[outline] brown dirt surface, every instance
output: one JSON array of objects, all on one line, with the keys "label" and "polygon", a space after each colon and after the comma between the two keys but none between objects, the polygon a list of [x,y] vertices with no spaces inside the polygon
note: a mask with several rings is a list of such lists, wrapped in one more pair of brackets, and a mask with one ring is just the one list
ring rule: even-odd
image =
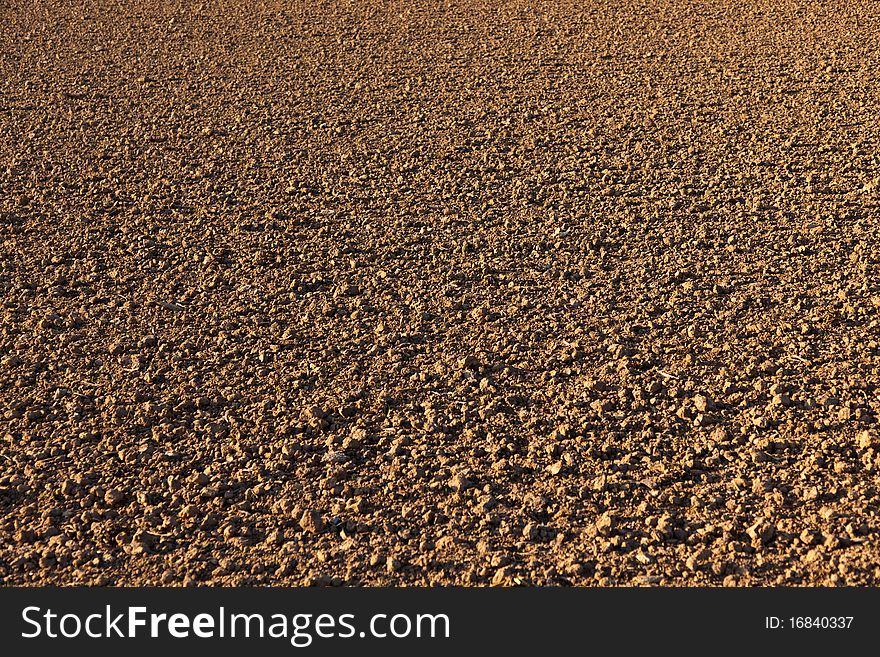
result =
[{"label": "brown dirt surface", "polygon": [[878,159],[880,26],[875,1],[396,0],[243,2],[5,0],[0,8],[0,577],[3,584],[332,585],[877,585],[880,581],[878,494],[880,381],[880,163]]}]

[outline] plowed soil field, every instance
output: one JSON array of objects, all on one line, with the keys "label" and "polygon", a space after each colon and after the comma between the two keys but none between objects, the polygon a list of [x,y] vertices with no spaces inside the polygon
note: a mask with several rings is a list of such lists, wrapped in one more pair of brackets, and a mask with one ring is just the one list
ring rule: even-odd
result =
[{"label": "plowed soil field", "polygon": [[113,585],[876,585],[880,580],[878,477],[880,462],[880,154],[880,14],[872,1],[708,0],[235,2],[5,0],[0,8],[0,583]]}]

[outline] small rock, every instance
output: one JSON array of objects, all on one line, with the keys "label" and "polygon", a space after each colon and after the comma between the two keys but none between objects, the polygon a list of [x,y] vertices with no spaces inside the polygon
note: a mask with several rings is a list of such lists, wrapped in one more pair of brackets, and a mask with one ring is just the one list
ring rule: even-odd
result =
[{"label": "small rock", "polygon": [[510,585],[512,580],[514,571],[511,566],[503,566],[496,571],[491,582],[493,586],[501,586]]},{"label": "small rock", "polygon": [[657,535],[662,538],[670,538],[673,534],[675,522],[673,517],[669,513],[664,513],[657,519],[656,528]]},{"label": "small rock", "polygon": [[866,429],[857,434],[857,443],[860,448],[865,449],[876,447],[879,441],[877,433],[874,431]]},{"label": "small rock", "polygon": [[563,572],[570,577],[583,575],[588,573],[589,569],[584,563],[573,560],[563,566]]},{"label": "small rock", "polygon": [[703,413],[713,410],[715,406],[714,401],[710,398],[705,395],[700,394],[695,396],[693,400],[694,406],[698,412]]},{"label": "small rock", "polygon": [[636,561],[643,565],[647,565],[651,564],[654,560],[651,556],[640,550],[635,556]]},{"label": "small rock", "polygon": [[159,536],[143,530],[139,530],[135,534],[132,540],[133,554],[140,554],[152,552],[159,541]]},{"label": "small rock", "polygon": [[455,546],[456,542],[454,537],[447,535],[437,540],[435,545],[437,550],[442,551],[447,550]]},{"label": "small rock", "polygon": [[763,519],[760,519],[746,530],[747,535],[753,540],[765,545],[769,543],[773,538],[775,536],[776,530],[775,526]]},{"label": "small rock", "polygon": [[821,540],[821,536],[818,532],[808,529],[804,529],[799,536],[800,541],[805,545],[809,546],[817,543]]},{"label": "small rock", "polygon": [[464,475],[460,474],[456,474],[450,479],[449,484],[450,488],[457,492],[460,492],[472,486],[474,484]]},{"label": "small rock", "polygon": [[554,431],[551,435],[551,440],[556,441],[565,439],[571,437],[573,433],[571,426],[568,424],[560,424]]},{"label": "small rock", "polygon": [[341,464],[347,462],[349,458],[344,451],[336,451],[332,450],[325,453],[322,457],[322,462],[330,463],[334,463]]},{"label": "small rock", "polygon": [[609,512],[606,512],[599,517],[596,522],[596,529],[599,534],[603,536],[609,536],[613,534],[617,523],[614,515]]},{"label": "small rock", "polygon": [[837,517],[838,513],[832,508],[827,506],[823,506],[819,511],[819,516],[826,522],[831,520]]},{"label": "small rock", "polygon": [[107,504],[112,506],[121,503],[125,498],[124,492],[118,489],[113,488],[106,491],[104,496],[104,500]]},{"label": "small rock", "polygon": [[299,522],[300,527],[304,530],[308,532],[317,534],[323,531],[324,523],[320,512],[313,510],[305,510]]},{"label": "small rock", "polygon": [[699,549],[688,557],[686,561],[686,566],[689,570],[694,571],[696,570],[710,558],[711,552],[704,547]]}]

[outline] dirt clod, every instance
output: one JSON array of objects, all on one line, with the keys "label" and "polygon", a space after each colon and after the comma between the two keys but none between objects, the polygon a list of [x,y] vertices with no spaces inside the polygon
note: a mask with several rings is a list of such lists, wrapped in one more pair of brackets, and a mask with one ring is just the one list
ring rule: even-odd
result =
[{"label": "dirt clod", "polygon": [[324,522],[321,513],[315,510],[305,510],[302,515],[299,521],[299,526],[306,531],[315,534],[322,532],[324,528]]}]

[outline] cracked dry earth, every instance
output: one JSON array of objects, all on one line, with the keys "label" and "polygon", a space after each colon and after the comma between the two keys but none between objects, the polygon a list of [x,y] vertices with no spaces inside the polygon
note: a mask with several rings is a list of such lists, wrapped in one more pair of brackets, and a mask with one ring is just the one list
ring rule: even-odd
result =
[{"label": "cracked dry earth", "polygon": [[877,412],[880,407],[878,81],[880,24],[873,1],[706,0],[307,2],[75,2],[11,0],[0,9],[0,574],[4,584],[291,585],[873,585],[880,581]]}]

